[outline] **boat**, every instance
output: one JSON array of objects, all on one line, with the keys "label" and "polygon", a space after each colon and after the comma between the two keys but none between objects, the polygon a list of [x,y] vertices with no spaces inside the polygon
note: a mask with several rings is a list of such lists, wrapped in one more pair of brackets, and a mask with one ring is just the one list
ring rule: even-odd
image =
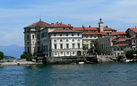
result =
[{"label": "boat", "polygon": [[85,62],[80,62],[77,64],[85,64]]}]

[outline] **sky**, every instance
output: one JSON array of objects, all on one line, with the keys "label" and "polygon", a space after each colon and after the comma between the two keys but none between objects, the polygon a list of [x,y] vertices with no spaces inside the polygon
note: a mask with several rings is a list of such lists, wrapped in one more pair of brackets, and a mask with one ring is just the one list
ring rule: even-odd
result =
[{"label": "sky", "polygon": [[70,24],[75,27],[81,27],[82,25],[87,26],[91,25],[91,27],[97,27],[98,25],[99,19],[102,18],[103,23],[104,21],[104,26],[107,26],[118,30],[118,32],[125,31],[129,28],[133,28],[137,26],[137,13],[136,8],[137,4],[137,0],[0,0],[0,45],[6,46],[7,45],[13,45],[13,44],[17,45],[24,46],[24,33],[23,35],[24,30],[23,28],[42,19],[42,21],[44,21],[48,23],[52,23],[61,22],[65,24]]}]

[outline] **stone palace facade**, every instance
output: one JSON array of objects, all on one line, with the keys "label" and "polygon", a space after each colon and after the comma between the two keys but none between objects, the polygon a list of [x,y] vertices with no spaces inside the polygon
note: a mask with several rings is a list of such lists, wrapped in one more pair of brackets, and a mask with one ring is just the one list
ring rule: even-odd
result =
[{"label": "stone palace facade", "polygon": [[98,24],[98,27],[90,27],[92,26],[86,27],[85,26],[79,27],[74,27],[69,24],[63,24],[62,22],[52,23],[50,24],[45,22],[41,20],[26,27],[24,27],[24,35],[25,49],[25,53],[31,53],[34,55],[40,54],[44,54],[48,56],[54,57],[73,56],[82,56],[83,54],[83,44],[87,45],[89,50],[91,47],[92,41],[90,40],[98,40],[99,44],[98,43],[97,49],[100,54],[113,55],[117,56],[122,55],[127,50],[132,49],[136,49],[137,33],[137,29],[135,28],[127,28],[129,29],[125,32],[117,32],[117,30],[115,29],[109,28],[108,26],[104,26],[104,24],[102,21],[102,19],[101,18]]}]

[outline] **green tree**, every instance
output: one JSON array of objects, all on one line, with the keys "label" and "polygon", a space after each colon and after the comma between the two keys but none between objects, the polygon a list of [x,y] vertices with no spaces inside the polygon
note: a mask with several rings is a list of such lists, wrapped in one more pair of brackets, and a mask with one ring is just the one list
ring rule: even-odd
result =
[{"label": "green tree", "polygon": [[88,45],[87,44],[83,44],[83,50],[88,50]]},{"label": "green tree", "polygon": [[134,54],[137,54],[137,50],[134,50]]},{"label": "green tree", "polygon": [[20,57],[22,58],[20,59],[25,59],[26,58],[26,54],[22,54]]},{"label": "green tree", "polygon": [[83,44],[84,55],[87,55],[88,47],[88,45],[87,44]]},{"label": "green tree", "polygon": [[1,61],[4,57],[4,53],[0,51],[0,59]]},{"label": "green tree", "polygon": [[91,42],[90,46],[91,45],[90,51],[91,50],[94,55],[97,51],[97,46],[99,43],[97,39],[92,39]]},{"label": "green tree", "polygon": [[34,58],[31,53],[26,53],[28,54],[23,54],[21,55],[21,59],[23,59],[23,58],[27,60],[28,61],[30,61]]},{"label": "green tree", "polygon": [[26,55],[26,59],[27,61],[31,61],[33,58],[33,57],[31,53],[27,53]]},{"label": "green tree", "polygon": [[134,58],[133,55],[135,52],[134,50],[129,50],[127,51],[126,52],[126,58],[129,59],[133,59]]}]

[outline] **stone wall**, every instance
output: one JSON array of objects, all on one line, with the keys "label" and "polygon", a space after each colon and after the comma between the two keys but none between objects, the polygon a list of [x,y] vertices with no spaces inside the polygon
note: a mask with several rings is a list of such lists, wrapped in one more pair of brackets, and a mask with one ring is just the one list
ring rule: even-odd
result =
[{"label": "stone wall", "polygon": [[116,57],[112,55],[97,55],[97,58],[99,62],[116,62]]}]

